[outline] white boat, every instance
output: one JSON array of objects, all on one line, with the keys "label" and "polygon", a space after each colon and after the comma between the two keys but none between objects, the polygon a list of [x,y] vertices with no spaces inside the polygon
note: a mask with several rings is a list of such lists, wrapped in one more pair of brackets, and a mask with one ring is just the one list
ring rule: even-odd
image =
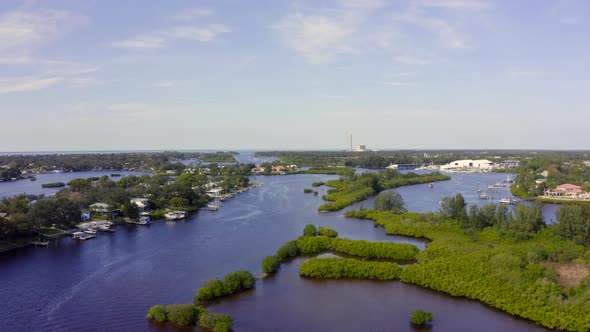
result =
[{"label": "white boat", "polygon": [[95,234],[98,232],[94,229],[87,229],[83,231],[84,233],[89,234]]},{"label": "white boat", "polygon": [[210,211],[217,211],[220,207],[221,205],[218,203],[211,203],[207,205],[207,209]]},{"label": "white boat", "polygon": [[144,219],[144,217],[142,217],[138,220],[134,220],[129,218],[126,219],[126,223],[132,224],[143,225],[147,225],[151,224],[151,220]]},{"label": "white boat", "polygon": [[115,232],[115,230],[111,228],[107,225],[99,225],[97,229],[98,231],[107,232]]},{"label": "white boat", "polygon": [[96,237],[96,235],[83,232],[75,232],[73,233],[72,234],[73,238],[79,240],[85,240],[90,239]]},{"label": "white boat", "polygon": [[164,215],[167,220],[172,221],[176,221],[181,220],[186,218],[188,214],[186,211],[173,211],[169,212]]},{"label": "white boat", "polygon": [[429,183],[428,186],[429,188],[433,188],[433,183]]},{"label": "white boat", "polygon": [[96,235],[94,234],[85,234],[85,236],[81,237],[80,240],[86,240],[91,239],[96,237]]},{"label": "white boat", "polygon": [[507,198],[502,198],[497,201],[501,204],[512,204],[511,199]]}]

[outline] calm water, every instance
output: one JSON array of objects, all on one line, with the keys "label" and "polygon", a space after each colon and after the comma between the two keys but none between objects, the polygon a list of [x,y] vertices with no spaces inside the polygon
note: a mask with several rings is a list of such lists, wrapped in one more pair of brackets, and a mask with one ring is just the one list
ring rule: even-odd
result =
[{"label": "calm water", "polygon": [[[461,193],[468,205],[476,205],[481,206],[493,203],[498,203],[498,199],[503,198],[515,198],[511,195],[508,187],[502,187],[499,192],[489,193],[489,195],[493,195],[495,199],[485,200],[481,200],[477,191],[480,189],[487,192],[488,186],[506,180],[506,174],[494,173],[478,174],[449,174],[452,178],[451,180],[433,183],[433,188],[429,188],[427,184],[416,185],[396,188],[394,190],[400,193],[405,200],[408,211],[417,212],[434,212],[440,209],[440,201],[445,197],[452,196]],[[558,204],[543,204],[543,211],[547,223],[554,223],[555,216],[555,212],[559,206]],[[362,202],[356,203],[345,210],[356,209],[363,207],[372,207],[374,196]],[[412,171],[419,174],[430,173],[427,171]],[[360,171],[373,171],[364,169]]]},{"label": "calm water", "polygon": [[[218,212],[200,212],[184,223],[157,222],[150,226],[124,226],[113,234],[99,234],[96,239],[83,242],[63,239],[57,248],[29,248],[0,255],[0,299],[0,330],[5,331],[163,331],[177,330],[169,325],[161,326],[145,320],[146,310],[154,304],[184,303],[192,301],[193,294],[204,280],[222,276],[237,269],[246,269],[258,274],[262,258],[275,252],[280,245],[300,235],[304,225],[310,223],[332,227],[343,237],[379,241],[410,242],[424,249],[424,242],[408,238],[386,236],[381,228],[374,228],[370,222],[344,218],[341,213],[317,213],[317,208],[322,202],[321,197],[302,193],[313,181],[324,181],[337,177],[321,175],[263,176],[255,179],[265,184],[227,201]],[[459,299],[396,282],[307,280],[299,278],[297,271],[301,258],[283,266],[277,276],[258,282],[257,289],[212,306],[213,311],[231,314],[235,318],[235,331],[299,331],[306,330],[329,331],[410,331],[408,316],[410,311],[420,307],[432,311],[436,319],[433,331],[536,331],[541,329],[532,323],[512,317],[473,301]],[[433,189],[422,186],[400,189],[411,210],[436,198],[443,185],[437,183]],[[430,197],[420,204],[413,201]]]}]

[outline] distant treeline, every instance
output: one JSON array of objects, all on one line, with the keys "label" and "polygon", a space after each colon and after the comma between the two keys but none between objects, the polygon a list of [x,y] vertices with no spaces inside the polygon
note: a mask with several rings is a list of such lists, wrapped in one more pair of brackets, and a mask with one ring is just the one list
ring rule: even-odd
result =
[{"label": "distant treeline", "polygon": [[13,178],[19,178],[24,170],[33,169],[37,171],[50,171],[54,170],[73,171],[112,170],[134,170],[156,172],[170,170],[182,170],[186,167],[179,161],[186,160],[197,160],[209,162],[235,162],[234,152],[218,152],[210,153],[165,151],[167,152],[142,152],[120,153],[90,153],[19,155],[0,155],[0,176],[0,180],[9,180]]},{"label": "distant treeline", "polygon": [[342,150],[340,151],[274,151],[256,152],[255,157],[278,157],[283,163],[301,166],[345,166],[371,168],[383,168],[390,164],[445,164],[458,159],[476,159],[503,160],[509,159],[524,160],[530,158],[543,158],[563,160],[584,160],[588,158],[589,151],[540,151],[508,150],[404,150],[353,152]]}]

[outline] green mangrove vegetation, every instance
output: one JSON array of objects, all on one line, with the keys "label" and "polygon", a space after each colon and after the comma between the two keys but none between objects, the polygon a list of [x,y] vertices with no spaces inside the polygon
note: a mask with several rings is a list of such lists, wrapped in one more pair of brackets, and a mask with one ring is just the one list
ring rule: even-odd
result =
[{"label": "green mangrove vegetation", "polygon": [[149,319],[162,323],[169,322],[184,326],[188,326],[197,324],[202,327],[213,329],[214,332],[226,332],[230,331],[233,324],[233,320],[229,315],[225,315],[208,312],[204,307],[193,304],[172,304],[167,306],[160,305],[156,305],[150,308],[146,316]]},{"label": "green mangrove vegetation", "polygon": [[402,197],[398,192],[392,190],[390,191],[382,192],[374,199],[373,204],[374,209],[380,211],[388,211],[396,213],[406,212],[405,203]]},{"label": "green mangrove vegetation", "polygon": [[316,236],[318,231],[315,225],[311,224],[306,224],[308,225],[304,226],[303,235],[306,236]]},{"label": "green mangrove vegetation", "polygon": [[364,200],[369,197],[384,190],[402,186],[447,180],[451,177],[435,172],[421,175],[410,172],[405,174],[397,171],[388,169],[374,173],[365,173],[358,175],[348,176],[344,176],[337,180],[326,181],[326,185],[332,187],[324,197],[327,202],[319,207],[319,211],[323,212],[340,210],[354,203]]},{"label": "green mangrove vegetation", "polygon": [[330,228],[324,227],[319,227],[318,231],[318,235],[323,236],[329,237],[333,238],[338,237],[338,233],[334,230]]},{"label": "green mangrove vegetation", "polygon": [[174,304],[166,306],[160,305],[156,305],[150,308],[147,314],[147,318],[161,322],[170,322],[185,326],[193,325],[197,324],[202,327],[212,329],[216,332],[225,332],[230,331],[233,324],[233,320],[229,315],[225,315],[208,312],[203,306],[209,302],[221,297],[237,293],[255,287],[256,279],[253,274],[245,270],[238,270],[225,276],[223,280],[215,278],[205,282],[198,290],[194,297],[194,304]]},{"label": "green mangrove vegetation", "polygon": [[[446,213],[434,214],[405,213],[399,214],[369,210],[349,212],[347,216],[374,220],[376,224],[384,227],[387,234],[403,235],[430,239],[429,247],[416,255],[417,263],[405,266],[401,274],[401,281],[459,296],[475,299],[513,315],[530,319],[545,327],[573,331],[588,331],[590,327],[590,278],[587,273],[590,262],[590,249],[558,235],[559,226],[547,226],[537,217],[537,207],[521,205],[506,217],[506,212],[498,209],[492,214],[492,208],[481,208],[487,212],[473,215],[460,208],[455,199],[455,209],[464,220],[450,219]],[[586,271],[585,276],[575,279],[572,286],[566,286],[568,270],[573,267]]]},{"label": "green mangrove vegetation", "polygon": [[[419,252],[418,248],[410,244],[402,244],[390,242],[373,242],[362,240],[352,240],[337,237],[338,233],[332,229],[325,227],[317,227],[313,225],[309,224],[304,227],[304,235],[295,240],[290,241],[279,248],[274,256],[269,256],[265,257],[262,263],[262,270],[266,273],[273,273],[279,270],[280,264],[294,257],[302,255],[313,255],[328,252],[343,254],[362,259],[414,260]],[[342,264],[352,265],[352,262]]]},{"label": "green mangrove vegetation", "polygon": [[63,182],[51,182],[53,183],[48,183],[42,184],[42,188],[58,188],[65,187],[66,184]]},{"label": "green mangrove vegetation", "polygon": [[269,256],[265,257],[262,263],[262,271],[265,273],[272,273],[276,272],[280,268],[281,262],[281,258],[277,257],[279,256],[273,255],[275,256]]},{"label": "green mangrove vegetation", "polygon": [[333,175],[348,176],[352,176],[355,172],[354,168],[346,167],[313,167],[306,170],[300,170],[299,173],[306,174],[320,174]]},{"label": "green mangrove vegetation", "polygon": [[373,242],[362,240],[354,240],[342,238],[331,238],[323,236],[303,236],[298,239],[297,243],[300,253],[305,254],[316,254],[329,251],[330,252],[339,253],[366,259],[381,259],[404,260],[410,260],[415,259],[419,251],[416,246],[409,244],[389,242]]},{"label": "green mangrove vegetation", "polygon": [[223,280],[217,278],[206,281],[198,290],[194,297],[195,304],[201,304],[209,302],[221,297],[230,295],[253,288],[255,285],[256,279],[254,275],[248,271],[244,270],[239,270],[225,276]]},{"label": "green mangrove vegetation", "polygon": [[403,269],[395,263],[387,262],[380,262],[366,261],[350,258],[312,258],[300,264],[299,273],[302,276],[312,278],[330,278],[334,279],[343,278],[359,278],[368,279],[391,280],[398,279]]},{"label": "green mangrove vegetation", "polygon": [[420,325],[425,325],[433,321],[433,317],[432,313],[424,311],[425,310],[419,309],[411,313],[410,318],[410,319],[413,324]]}]

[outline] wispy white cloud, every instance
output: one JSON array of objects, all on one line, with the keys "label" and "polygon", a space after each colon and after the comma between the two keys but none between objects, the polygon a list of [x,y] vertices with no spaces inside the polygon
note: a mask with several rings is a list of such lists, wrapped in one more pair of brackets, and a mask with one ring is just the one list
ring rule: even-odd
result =
[{"label": "wispy white cloud", "polygon": [[90,66],[82,64],[76,63],[66,62],[61,63],[57,63],[53,65],[47,67],[41,72],[45,75],[53,75],[68,76],[83,75],[92,73],[97,72],[99,68],[94,66]]},{"label": "wispy white cloud", "polygon": [[41,9],[43,10],[13,11],[0,16],[0,51],[5,54],[28,54],[32,51],[46,45],[81,23],[86,22],[86,17],[63,10],[57,10]]},{"label": "wispy white cloud", "polygon": [[43,65],[62,64],[66,62],[38,59],[25,55],[17,55],[15,56],[0,57],[0,65]]},{"label": "wispy white cloud", "polygon": [[433,60],[429,58],[424,58],[405,55],[394,56],[394,60],[397,62],[408,65],[427,65],[433,63]]},{"label": "wispy white cloud", "polygon": [[211,24],[207,25],[192,25],[174,26],[152,34],[152,35],[145,34],[137,37],[125,40],[117,41],[111,44],[113,47],[118,48],[135,49],[139,50],[143,49],[147,50],[152,49],[160,49],[166,47],[170,40],[179,39],[190,40],[194,40],[202,42],[209,42],[215,40],[220,34],[230,32],[230,28],[221,24]]},{"label": "wispy white cloud", "polygon": [[189,21],[200,18],[210,16],[213,14],[213,11],[209,9],[203,8],[189,8],[191,9],[186,9],[172,16],[172,19],[182,21]]},{"label": "wispy white cloud", "polygon": [[40,90],[54,86],[65,79],[62,77],[49,77],[45,78],[31,77],[7,77],[3,78],[0,78],[0,93],[8,93],[23,92]]},{"label": "wispy white cloud", "polygon": [[170,88],[171,87],[177,86],[177,82],[171,81],[161,81],[163,82],[158,82],[153,84],[154,87]]},{"label": "wispy white cloud", "polygon": [[416,0],[414,4],[425,7],[435,7],[448,9],[469,10],[479,10],[491,8],[492,6],[491,2],[476,0]]},{"label": "wispy white cloud", "polygon": [[74,78],[71,78],[67,80],[72,86],[82,88],[91,86],[100,85],[104,84],[105,82],[92,77],[78,77]]},{"label": "wispy white cloud", "polygon": [[540,76],[544,74],[543,70],[542,70],[538,68],[523,66],[518,66],[520,67],[512,67],[507,70],[507,73],[509,77],[514,79],[529,78],[536,77]]},{"label": "wispy white cloud", "polygon": [[438,38],[441,45],[446,48],[457,49],[461,49],[468,48],[468,44],[466,39],[453,24],[449,23],[447,20],[437,17],[431,15],[419,10],[412,9],[396,17],[396,20],[402,23],[421,28]]},{"label": "wispy white cloud", "polygon": [[418,84],[415,82],[397,81],[386,81],[381,83],[384,85],[387,86],[408,87],[414,87]]},{"label": "wispy white cloud", "polygon": [[331,62],[338,55],[357,52],[349,43],[347,38],[356,31],[351,27],[328,16],[310,15],[303,15],[297,11],[290,13],[274,26],[274,29],[279,32],[281,38],[288,47],[294,50],[306,59],[310,63],[317,64]]},{"label": "wispy white cloud", "polygon": [[230,30],[227,26],[219,24],[211,24],[203,27],[199,26],[179,26],[173,27],[167,31],[162,34],[173,38],[180,39],[184,39],[195,40],[203,42],[213,41],[219,34],[230,32]]},{"label": "wispy white cloud", "polygon": [[125,40],[117,41],[111,44],[116,48],[139,49],[157,49],[165,47],[165,39],[161,37],[155,36],[139,36],[134,38]]}]

